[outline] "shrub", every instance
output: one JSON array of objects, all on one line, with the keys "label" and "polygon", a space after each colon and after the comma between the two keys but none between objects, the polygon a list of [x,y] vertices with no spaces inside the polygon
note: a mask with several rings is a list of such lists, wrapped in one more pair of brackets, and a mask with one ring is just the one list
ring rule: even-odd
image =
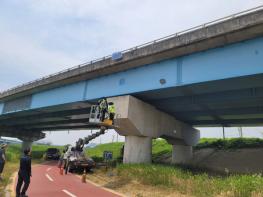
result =
[{"label": "shrub", "polygon": [[231,149],[250,148],[259,148],[263,147],[263,140],[258,138],[237,138],[219,139],[211,138],[213,139],[205,138],[204,138],[200,140],[200,141],[195,147],[195,149],[209,148],[222,149]]}]

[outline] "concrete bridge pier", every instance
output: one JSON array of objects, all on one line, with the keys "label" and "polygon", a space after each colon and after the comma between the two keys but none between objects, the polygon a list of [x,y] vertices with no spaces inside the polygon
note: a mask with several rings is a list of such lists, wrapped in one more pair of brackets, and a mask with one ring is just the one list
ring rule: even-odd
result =
[{"label": "concrete bridge pier", "polygon": [[190,162],[193,156],[193,146],[197,144],[200,138],[200,132],[197,130],[188,125],[184,124],[184,125],[178,128],[177,130],[179,130],[180,128],[181,139],[172,138],[168,136],[164,136],[168,143],[172,145],[172,163],[175,164],[186,164]]},{"label": "concrete bridge pier", "polygon": [[22,153],[26,148],[30,148],[31,150],[32,146],[34,140],[29,138],[20,138],[18,139],[22,140],[22,144],[21,149]]},{"label": "concrete bridge pier", "polygon": [[123,163],[151,163],[152,159],[152,139],[151,137],[137,136],[127,136],[126,135],[125,140]]},{"label": "concrete bridge pier", "polygon": [[21,130],[23,131],[19,130],[13,129],[15,130],[10,129],[10,130],[7,129],[3,131],[0,131],[0,135],[7,137],[14,137],[20,139],[22,142],[21,152],[23,152],[25,148],[31,148],[34,141],[41,140],[39,139],[45,138],[45,133],[37,131],[32,131],[32,132]]},{"label": "concrete bridge pier", "polygon": [[38,133],[35,133],[31,135],[25,135],[17,137],[22,141],[21,151],[23,154],[23,152],[26,148],[30,148],[31,150],[33,142],[41,139],[45,137],[45,134],[41,132],[36,132]]},{"label": "concrete bridge pier", "polygon": [[170,144],[174,145],[173,150],[173,163],[183,163],[191,158],[192,154],[192,150],[191,146],[195,145],[198,142],[200,135],[199,131],[184,123],[175,119],[176,118],[157,109],[153,106],[138,99],[132,96],[120,96],[118,97],[109,98],[108,101],[114,102],[118,117],[115,122],[117,132],[121,135],[125,136],[125,143],[123,161],[125,163],[151,163],[152,159],[152,139],[161,137],[167,140]]},{"label": "concrete bridge pier", "polygon": [[173,145],[172,148],[172,163],[175,164],[184,164],[190,162],[193,156],[192,146],[182,145]]}]

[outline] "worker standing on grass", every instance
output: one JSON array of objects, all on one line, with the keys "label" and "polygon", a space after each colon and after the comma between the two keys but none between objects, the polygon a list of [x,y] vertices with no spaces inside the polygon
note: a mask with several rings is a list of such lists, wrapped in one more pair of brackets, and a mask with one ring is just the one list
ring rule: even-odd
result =
[{"label": "worker standing on grass", "polygon": [[[31,150],[30,148],[26,148],[24,151],[24,156],[21,157],[20,162],[20,166],[18,174],[18,180],[16,188],[16,197],[28,197],[26,194],[26,192],[29,186],[30,182],[30,177],[32,176],[31,169],[31,160],[30,153],[31,155]],[[21,190],[22,184],[24,184],[23,187],[22,192]]]},{"label": "worker standing on grass", "polygon": [[101,99],[98,101],[98,103],[101,116],[100,117],[100,121],[103,122],[105,118],[106,112],[107,114],[108,106],[107,99],[105,98]]},{"label": "worker standing on grass", "polygon": [[108,107],[109,119],[113,121],[114,120],[115,112],[115,107],[113,102],[109,102],[108,105]]},{"label": "worker standing on grass", "polygon": [[3,170],[5,165],[6,157],[5,152],[7,145],[8,144],[2,144],[0,150],[0,181],[2,181],[3,180],[2,175]]}]

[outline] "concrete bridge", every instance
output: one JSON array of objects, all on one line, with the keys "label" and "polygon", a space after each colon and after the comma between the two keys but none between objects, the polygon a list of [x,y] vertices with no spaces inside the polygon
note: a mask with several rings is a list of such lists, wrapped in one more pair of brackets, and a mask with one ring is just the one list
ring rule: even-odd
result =
[{"label": "concrete bridge", "polygon": [[106,97],[115,102],[118,114],[116,131],[125,137],[124,163],[132,163],[151,162],[151,146],[152,138],[162,137],[173,145],[173,163],[186,162],[191,159],[193,145],[197,144],[200,134],[193,126],[235,126],[262,125],[263,121],[263,6],[221,19],[139,46],[61,72],[11,89],[0,93],[0,135],[20,138],[26,147],[33,141],[44,137],[43,131],[52,131],[74,129],[85,129],[96,127],[88,122],[90,108],[99,98]]}]

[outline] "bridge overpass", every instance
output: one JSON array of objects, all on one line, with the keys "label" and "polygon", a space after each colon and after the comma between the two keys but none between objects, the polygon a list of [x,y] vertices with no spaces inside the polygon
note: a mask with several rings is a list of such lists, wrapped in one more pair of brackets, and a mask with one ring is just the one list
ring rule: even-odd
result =
[{"label": "bridge overpass", "polygon": [[192,146],[198,142],[200,133],[193,126],[255,126],[262,125],[263,115],[263,5],[254,9],[249,10],[221,19],[163,38],[126,50],[112,56],[108,56],[69,69],[8,90],[0,93],[0,136],[18,137],[24,141],[26,147],[33,141],[44,137],[43,131],[51,131],[75,129],[89,129],[97,126],[88,122],[90,108],[99,98],[106,97],[115,102],[118,114],[116,131],[125,137],[125,143],[124,162],[129,163],[151,162],[151,142],[152,138],[162,137],[173,145],[173,162],[185,162],[191,158]]}]

